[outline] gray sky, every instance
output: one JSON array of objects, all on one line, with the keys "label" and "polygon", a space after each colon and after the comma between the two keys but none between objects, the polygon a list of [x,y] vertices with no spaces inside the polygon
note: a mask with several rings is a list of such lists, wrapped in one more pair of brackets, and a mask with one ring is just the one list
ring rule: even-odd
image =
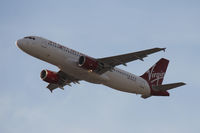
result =
[{"label": "gray sky", "polygon": [[[197,0],[169,0],[165,1],[157,0],[142,0],[136,1],[130,0],[101,0],[97,1],[93,0],[75,0],[71,1],[35,0],[34,1],[22,0],[13,1],[9,0],[1,0],[0,9],[0,54],[1,60],[0,71],[1,75],[0,79],[1,83],[0,94],[0,133],[11,133],[15,132],[26,133],[41,133],[45,132],[52,133],[58,132],[63,133],[69,132],[78,133],[112,133],[128,133],[139,132],[144,133],[148,132],[177,133],[177,132],[186,133],[190,132],[195,133],[199,132],[200,115],[199,96],[200,90],[199,86],[200,64],[199,60],[200,38],[200,2]],[[87,83],[82,81],[80,85],[73,85],[73,87],[66,87],[65,91],[58,89],[52,95],[46,88],[47,83],[40,80],[39,75],[42,69],[58,70],[56,67],[27,55],[16,47],[15,42],[18,39],[29,35],[37,35],[51,40],[94,57],[103,57],[126,53],[156,47],[167,47],[166,52],[157,53],[146,58],[144,62],[138,61],[129,63],[128,67],[120,66],[119,67],[140,76],[151,66],[162,57],[169,59],[170,63],[164,82],[169,83],[184,81],[187,85],[170,91],[171,97],[152,97],[148,99],[141,99],[139,95],[131,94],[120,92],[104,86]]]}]

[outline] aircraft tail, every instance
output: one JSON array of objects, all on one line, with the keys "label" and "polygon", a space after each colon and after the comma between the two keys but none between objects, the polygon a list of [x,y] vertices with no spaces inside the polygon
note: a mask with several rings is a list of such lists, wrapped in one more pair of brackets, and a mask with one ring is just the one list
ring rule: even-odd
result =
[{"label": "aircraft tail", "polygon": [[165,75],[169,62],[169,60],[162,58],[147,71],[141,76],[144,79],[148,82],[150,86],[155,85],[153,86],[161,85],[163,81]]},{"label": "aircraft tail", "polygon": [[169,60],[163,58],[161,59],[155,64],[146,72],[141,76],[141,77],[147,81],[149,85],[151,90],[151,94],[147,96],[142,96],[143,98],[147,98],[151,96],[169,96],[169,93],[166,91],[183,85],[185,85],[186,84],[182,82],[170,84],[162,85],[163,80],[169,63]]},{"label": "aircraft tail", "polygon": [[[169,62],[169,60],[162,58],[147,71],[141,76],[141,77],[147,81],[151,90],[150,95],[146,96],[143,95],[142,98],[147,98],[151,96],[169,96],[169,92],[166,91],[173,88],[172,87],[174,88],[178,86],[176,84],[175,87],[167,85],[166,87],[166,85],[162,85],[162,84],[165,74],[166,73]],[[169,89],[168,88],[169,86]]]}]

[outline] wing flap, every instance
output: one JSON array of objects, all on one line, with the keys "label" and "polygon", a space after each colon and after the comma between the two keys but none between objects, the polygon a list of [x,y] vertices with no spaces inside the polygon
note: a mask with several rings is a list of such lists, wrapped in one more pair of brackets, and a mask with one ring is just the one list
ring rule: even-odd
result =
[{"label": "wing flap", "polygon": [[52,93],[53,91],[53,90],[59,87],[58,84],[54,84],[50,83],[50,85],[49,83],[47,87]]}]

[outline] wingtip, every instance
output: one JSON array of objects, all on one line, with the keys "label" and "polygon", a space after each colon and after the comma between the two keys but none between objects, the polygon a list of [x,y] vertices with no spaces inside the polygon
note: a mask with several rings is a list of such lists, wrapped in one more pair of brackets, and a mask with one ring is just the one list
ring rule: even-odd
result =
[{"label": "wingtip", "polygon": [[166,49],[167,48],[161,48],[161,51],[162,49],[165,53]]},{"label": "wingtip", "polygon": [[179,83],[182,85],[186,85],[186,83],[182,82]]}]

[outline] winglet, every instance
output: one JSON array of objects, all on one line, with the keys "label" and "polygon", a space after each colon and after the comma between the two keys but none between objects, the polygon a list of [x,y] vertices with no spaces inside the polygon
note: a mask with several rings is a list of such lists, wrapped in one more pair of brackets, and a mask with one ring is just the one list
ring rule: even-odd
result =
[{"label": "winglet", "polygon": [[162,49],[165,53],[166,49],[167,48],[161,48],[161,51]]}]

